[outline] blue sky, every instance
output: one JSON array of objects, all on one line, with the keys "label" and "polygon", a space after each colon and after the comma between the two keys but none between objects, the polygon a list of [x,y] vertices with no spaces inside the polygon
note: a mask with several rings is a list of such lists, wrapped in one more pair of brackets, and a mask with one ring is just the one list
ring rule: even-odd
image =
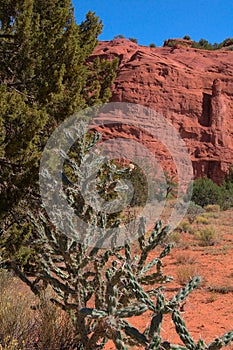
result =
[{"label": "blue sky", "polygon": [[75,16],[78,23],[84,20],[86,13],[91,10],[102,19],[104,26],[103,32],[99,38],[101,40],[111,40],[116,35],[121,34],[127,37],[138,38],[139,45],[148,45],[153,42],[158,46],[162,46],[165,39],[178,37],[181,38],[187,34],[193,39],[197,41],[202,38],[207,40],[212,43],[222,41],[228,37],[233,37],[233,0],[131,0],[73,0],[73,4],[75,9]]}]

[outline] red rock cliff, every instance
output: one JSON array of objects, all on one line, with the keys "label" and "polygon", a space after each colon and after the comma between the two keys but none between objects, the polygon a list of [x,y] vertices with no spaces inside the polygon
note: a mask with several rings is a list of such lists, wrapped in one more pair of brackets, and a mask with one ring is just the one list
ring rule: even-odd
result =
[{"label": "red rock cliff", "polygon": [[[151,48],[138,45],[126,39],[118,39],[108,42],[100,42],[93,55],[111,59],[118,56],[120,62],[116,80],[112,89],[112,101],[137,103],[152,108],[165,117],[175,126],[186,143],[191,157],[195,177],[206,175],[218,183],[222,181],[224,176],[233,160],[233,52],[221,50],[217,51],[208,51],[185,47],[171,48],[167,47],[159,48]],[[131,135],[125,132],[126,137],[133,137],[137,139],[136,131],[131,131]],[[118,133],[113,129],[105,134]],[[159,152],[156,143],[156,152]]]}]

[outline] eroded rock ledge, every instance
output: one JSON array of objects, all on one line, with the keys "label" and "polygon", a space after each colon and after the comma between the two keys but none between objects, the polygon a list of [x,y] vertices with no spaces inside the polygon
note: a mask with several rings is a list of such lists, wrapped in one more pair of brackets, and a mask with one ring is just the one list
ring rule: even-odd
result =
[{"label": "eroded rock ledge", "polygon": [[[222,181],[229,167],[233,162],[233,51],[207,51],[186,47],[168,48],[170,47],[154,48],[140,46],[126,39],[118,39],[108,42],[100,42],[92,57],[99,56],[110,59],[118,56],[120,63],[118,73],[112,91],[112,101],[137,103],[152,108],[169,120],[177,129],[186,143],[192,161],[195,177],[208,176],[218,183]],[[163,147],[159,147],[158,143],[146,136],[140,135],[140,141],[146,144],[162,162],[164,167],[172,173],[175,171]],[[138,140],[138,132],[132,129],[129,133],[126,126],[122,126],[121,136]],[[119,128],[105,129],[105,138],[119,136]]]}]

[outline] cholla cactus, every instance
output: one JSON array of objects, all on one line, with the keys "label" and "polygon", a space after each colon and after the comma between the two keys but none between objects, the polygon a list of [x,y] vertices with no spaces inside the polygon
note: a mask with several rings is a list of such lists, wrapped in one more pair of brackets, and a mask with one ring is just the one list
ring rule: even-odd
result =
[{"label": "cholla cactus", "polygon": [[[40,213],[36,216],[31,216],[35,229],[37,239],[34,243],[39,247],[39,266],[36,278],[29,281],[19,268],[17,273],[25,282],[29,284],[34,293],[40,294],[41,286],[51,286],[55,294],[51,301],[64,310],[70,315],[75,328],[76,335],[77,349],[89,350],[94,349],[103,349],[105,345],[110,339],[114,342],[116,349],[125,350],[132,346],[136,345],[148,350],[159,349],[182,349],[194,350],[203,349],[216,350],[230,343],[233,338],[233,332],[230,332],[208,344],[201,340],[195,343],[188,331],[178,310],[181,304],[193,289],[197,287],[200,281],[200,277],[195,277],[182,289],[170,299],[166,300],[163,293],[164,285],[173,278],[163,274],[163,260],[173,247],[170,243],[161,249],[161,243],[169,233],[169,227],[163,227],[161,222],[156,223],[151,233],[147,234],[145,227],[145,220],[141,218],[135,237],[138,245],[136,250],[127,239],[121,247],[113,246],[108,249],[101,249],[100,246],[90,247],[90,242],[88,238],[93,236],[92,227],[81,243],[54,229],[44,214]],[[162,339],[160,332],[163,320],[164,314],[170,314],[184,346],[170,344],[166,339]],[[103,231],[103,238],[109,224],[108,218],[104,215],[96,215],[83,205],[82,210],[94,226]],[[142,331],[131,325],[129,319],[135,316],[139,316],[149,310],[151,317],[150,324]],[[78,190],[68,182],[67,192],[74,197]],[[161,252],[148,262],[149,253],[158,251],[155,247],[160,247]],[[77,169],[78,176],[82,177],[79,167],[70,161],[73,169]],[[103,185],[106,189],[107,179],[103,178]],[[108,181],[115,180],[110,174]],[[111,171],[116,173],[116,169],[110,167]],[[115,226],[119,225],[119,221],[116,221]],[[95,164],[99,163],[95,158]],[[150,290],[147,286],[152,286]]]}]

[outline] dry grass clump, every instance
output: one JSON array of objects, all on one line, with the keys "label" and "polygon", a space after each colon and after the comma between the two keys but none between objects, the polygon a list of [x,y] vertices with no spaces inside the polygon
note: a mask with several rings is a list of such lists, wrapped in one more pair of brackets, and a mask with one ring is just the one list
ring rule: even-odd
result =
[{"label": "dry grass clump", "polygon": [[196,263],[196,258],[193,256],[188,252],[183,251],[176,255],[176,260],[177,264],[192,264]]},{"label": "dry grass clump", "polygon": [[210,222],[209,221],[206,217],[202,216],[198,216],[196,219],[196,223],[198,224],[205,225],[209,225]]},{"label": "dry grass clump", "polygon": [[0,270],[0,350],[26,350],[30,349],[45,350],[64,349],[69,350],[74,349],[74,338],[73,327],[69,318],[65,313],[50,302],[48,293],[44,294],[42,299],[36,298],[30,291],[19,292],[19,283],[18,279],[8,272],[4,270]]},{"label": "dry grass clump", "polygon": [[209,291],[216,293],[225,294],[232,293],[233,291],[233,287],[231,283],[227,282],[225,284],[221,285],[212,285],[208,287]]},{"label": "dry grass clump", "polygon": [[180,284],[182,286],[187,284],[194,276],[198,275],[197,268],[192,264],[185,264],[177,269],[177,279]]},{"label": "dry grass clump", "polygon": [[176,230],[180,232],[183,232],[192,234],[194,233],[194,229],[192,225],[188,222],[186,221],[182,221],[178,226]]},{"label": "dry grass clump", "polygon": [[212,246],[219,243],[221,240],[220,234],[211,226],[210,226],[195,232],[194,236],[200,246]]},{"label": "dry grass clump", "polygon": [[210,204],[204,207],[204,208],[206,212],[212,212],[219,213],[220,211],[220,206],[217,204]]},{"label": "dry grass clump", "polygon": [[[24,348],[25,345],[33,347],[33,334],[35,326],[35,319],[33,319],[33,313],[31,307],[35,302],[35,298],[31,295],[20,293],[16,293],[16,279],[9,273],[5,271],[1,271],[0,276],[0,342],[2,349],[12,350],[17,349]],[[31,334],[30,340],[28,334]]]}]

